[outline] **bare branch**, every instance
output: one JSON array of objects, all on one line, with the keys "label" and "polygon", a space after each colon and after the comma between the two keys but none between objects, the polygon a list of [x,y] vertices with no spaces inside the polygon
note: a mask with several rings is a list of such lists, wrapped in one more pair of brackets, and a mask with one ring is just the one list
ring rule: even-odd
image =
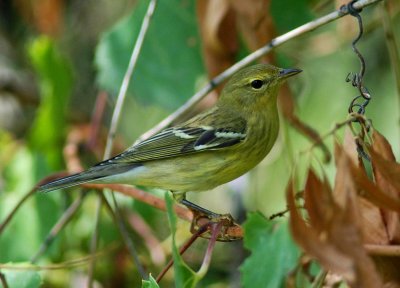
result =
[{"label": "bare branch", "polygon": [[66,225],[72,218],[75,214],[80,206],[81,206],[83,199],[85,195],[86,194],[82,193],[79,196],[68,208],[53,227],[40,247],[38,251],[31,259],[30,263],[35,263],[43,253],[44,253],[54,240],[55,238],[58,234]]}]

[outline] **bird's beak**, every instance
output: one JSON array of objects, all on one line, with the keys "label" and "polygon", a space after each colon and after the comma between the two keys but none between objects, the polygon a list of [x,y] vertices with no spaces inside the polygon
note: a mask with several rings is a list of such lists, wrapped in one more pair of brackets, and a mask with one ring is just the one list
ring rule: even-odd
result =
[{"label": "bird's beak", "polygon": [[290,69],[280,69],[279,74],[279,78],[287,78],[295,75],[303,71],[300,69],[292,68],[288,68]]}]

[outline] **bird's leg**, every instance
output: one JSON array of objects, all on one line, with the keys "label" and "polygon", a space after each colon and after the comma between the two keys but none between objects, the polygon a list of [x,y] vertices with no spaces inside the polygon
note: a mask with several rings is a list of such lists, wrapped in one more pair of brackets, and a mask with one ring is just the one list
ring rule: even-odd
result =
[{"label": "bird's leg", "polygon": [[176,201],[185,206],[193,212],[196,212],[205,215],[209,216],[211,218],[217,218],[221,216],[221,214],[216,213],[206,209],[198,205],[191,202],[186,199],[186,194],[185,192],[181,192],[171,191],[173,196]]},{"label": "bird's leg", "polygon": [[241,239],[243,237],[240,235],[233,235],[228,231],[235,231],[240,225],[235,222],[233,218],[230,214],[219,214],[206,209],[187,200],[186,199],[186,193],[178,193],[174,192],[173,195],[176,201],[185,206],[193,212],[193,218],[191,226],[191,232],[195,234],[206,226],[210,227],[205,233],[201,234],[201,237],[206,238],[210,238],[211,234],[210,233],[211,225],[218,223],[222,223],[222,228],[217,238],[218,241],[232,241]]},{"label": "bird's leg", "polygon": [[206,209],[200,206],[189,201],[188,201],[185,197],[180,200],[180,203],[188,208],[193,211],[196,211],[200,213],[211,217],[212,218],[217,218],[222,216],[222,214],[219,214]]}]

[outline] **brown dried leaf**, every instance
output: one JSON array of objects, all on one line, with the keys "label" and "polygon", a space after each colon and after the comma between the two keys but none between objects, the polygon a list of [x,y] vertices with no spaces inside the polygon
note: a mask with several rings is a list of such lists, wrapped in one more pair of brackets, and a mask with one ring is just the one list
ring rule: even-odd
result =
[{"label": "brown dried leaf", "polygon": [[26,20],[34,25],[37,30],[42,33],[52,36],[57,36],[62,31],[63,21],[64,12],[66,4],[64,0],[46,0],[38,1],[20,0],[16,0],[14,4],[21,15]]},{"label": "brown dried leaf", "polygon": [[387,210],[383,211],[383,216],[385,220],[387,233],[388,234],[389,242],[393,244],[399,244],[400,242],[400,223],[399,214],[395,212],[391,211],[385,211]]},{"label": "brown dried leaf", "polygon": [[[344,150],[343,146],[339,145],[336,141],[334,148],[335,162],[337,170],[335,179],[333,196],[336,202],[340,207],[345,208],[348,203],[349,198],[352,204],[356,203],[357,190],[351,175],[349,168],[350,164],[356,165],[357,158],[349,156],[348,152],[349,153],[354,154],[351,147],[355,147],[354,142],[349,141],[347,149],[348,153]],[[345,135],[345,139],[349,139]]]},{"label": "brown dried leaf", "polygon": [[390,144],[386,138],[376,130],[373,130],[372,135],[373,143],[373,147],[375,151],[381,155],[384,159],[389,160],[395,161],[396,160],[394,155]]},{"label": "brown dried leaf", "polygon": [[370,149],[370,154],[374,169],[378,172],[375,172],[380,175],[387,183],[395,188],[395,195],[391,195],[398,197],[400,194],[400,164],[395,162],[391,160],[387,160],[378,153],[374,149]]},{"label": "brown dried leaf", "polygon": [[[202,38],[204,57],[209,76],[213,77],[230,66],[235,62],[239,46],[239,39],[237,31],[239,28],[244,40],[251,51],[256,50],[270,41],[275,35],[272,18],[268,15],[269,0],[234,0],[236,1],[225,0],[213,1],[207,0],[197,1],[197,13],[200,25],[200,31]],[[268,62],[274,62],[270,53],[262,58]]]},{"label": "brown dried leaf", "polygon": [[328,183],[320,181],[312,170],[310,168],[308,175],[304,191],[305,207],[308,213],[309,219],[312,227],[319,233],[325,230],[328,224],[334,213],[333,200],[331,196],[331,190]]},{"label": "brown dried leaf", "polygon": [[[344,134],[343,145],[342,147],[344,151],[350,159],[355,165],[360,165],[360,161],[359,156],[357,151],[357,147],[354,136],[348,126],[347,128],[346,126]],[[335,155],[335,159],[337,160],[336,153]]]},{"label": "brown dried leaf", "polygon": [[362,194],[361,196],[372,202],[374,204],[381,208],[393,210],[400,213],[400,200],[387,195],[378,187],[372,182],[368,178],[363,172],[357,171],[355,167],[352,167],[351,169],[354,178],[358,186],[362,190]]},{"label": "brown dried leaf", "polygon": [[[387,169],[391,169],[393,167],[387,167],[387,162],[392,162],[395,166],[399,166],[395,161],[395,157],[391,148],[391,146],[385,137],[375,130],[374,130],[372,135],[373,141],[373,146],[370,152],[372,160],[373,169],[375,180],[377,185],[381,190],[394,197],[398,198],[400,192],[393,183],[391,176],[395,175],[389,175]],[[386,224],[390,242],[395,243],[400,243],[400,215],[396,212],[384,210],[383,214]],[[396,179],[400,178],[399,173],[396,178]]]},{"label": "brown dried leaf", "polygon": [[389,195],[382,191],[379,187],[369,180],[365,172],[358,167],[352,163],[348,166],[350,166],[350,170],[353,178],[357,186],[362,192],[361,196],[365,198],[374,204],[381,208],[393,210],[400,213],[400,200]]},{"label": "brown dried leaf", "polygon": [[[362,231],[364,243],[375,244],[388,244],[388,237],[382,217],[380,209],[364,199],[358,196],[359,193],[358,188],[355,184],[350,168],[350,165],[356,165],[358,158],[355,148],[354,139],[351,143],[349,136],[345,136],[345,142],[349,143],[344,148],[335,142],[335,161],[337,168],[333,196],[341,208],[350,207],[354,214],[352,217],[354,222]],[[347,152],[354,154],[351,158]],[[362,169],[360,165],[358,169]]]},{"label": "brown dried leaf", "polygon": [[366,199],[359,197],[358,200],[359,205],[362,223],[364,243],[369,244],[388,245],[390,241],[386,226],[386,222],[384,220],[380,209]]},{"label": "brown dried leaf", "polygon": [[344,139],[348,144],[345,149],[341,146],[335,143],[335,161],[337,168],[337,172],[335,180],[334,197],[339,206],[333,216],[332,225],[329,230],[329,237],[331,242],[334,243],[338,250],[352,258],[355,264],[357,277],[353,285],[355,287],[381,287],[382,283],[373,263],[363,246],[365,238],[371,237],[374,242],[377,239],[387,241],[387,236],[379,209],[357,196],[358,190],[351,171],[351,166],[363,169],[359,164],[357,167],[358,157],[356,153],[354,141],[348,132]]},{"label": "brown dried leaf", "polygon": [[399,288],[400,286],[400,275],[399,271],[400,263],[400,257],[377,256],[374,256],[373,259],[385,284],[384,288],[390,288],[388,287],[395,288]]},{"label": "brown dried leaf", "polygon": [[303,250],[312,257],[318,260],[319,263],[326,269],[342,275],[347,279],[353,281],[355,278],[355,274],[353,262],[350,258],[339,251],[330,243],[326,241],[326,237],[321,237],[315,230],[308,226],[306,224],[300,215],[296,208],[293,193],[293,185],[290,180],[287,190],[286,196],[290,214],[289,222],[292,235],[294,239]]},{"label": "brown dried leaf", "polygon": [[[335,148],[335,157],[337,168],[337,172],[335,180],[334,194],[333,196],[336,201],[331,204],[333,212],[328,229],[328,241],[334,245],[339,251],[353,259],[356,273],[356,277],[353,283],[349,282],[355,287],[381,287],[381,281],[373,263],[367,254],[363,246],[363,225],[366,221],[360,213],[360,203],[357,196],[357,189],[349,169],[350,165],[356,165],[353,161],[357,161],[357,157],[350,158],[343,148],[336,143]],[[385,230],[381,227],[376,227],[384,236],[386,236]],[[347,148],[349,152],[354,154],[354,150],[350,144]],[[383,224],[380,214],[378,216],[378,223]],[[380,212],[374,208],[370,211]],[[362,206],[363,210],[368,206]]]},{"label": "brown dried leaf", "polygon": [[[268,43],[275,35],[275,29],[273,24],[273,20],[269,13],[270,0],[230,0],[231,5],[236,15],[239,29],[244,40],[251,51],[253,51]],[[263,61],[272,62],[273,55],[269,54],[263,57]]]},{"label": "brown dried leaf", "polygon": [[226,69],[234,63],[236,54],[238,50],[238,44],[235,14],[231,7],[229,0],[209,1],[211,0],[204,0],[200,1],[197,1],[197,12],[202,40],[203,46],[203,52],[208,73],[211,78],[217,75],[222,71]]},{"label": "brown dried leaf", "polygon": [[[345,185],[341,186],[344,189],[343,196],[347,200],[343,202],[343,206],[338,205],[332,197],[330,187],[326,180],[322,181],[317,178],[314,172],[310,170],[308,176],[305,189],[305,194],[306,206],[313,228],[307,226],[301,218],[298,212],[294,208],[294,200],[288,196],[288,201],[292,219],[290,223],[294,239],[299,243],[299,238],[294,235],[295,231],[294,226],[301,231],[303,231],[302,240],[302,244],[308,243],[307,250],[306,246],[302,246],[308,254],[314,257],[327,269],[326,265],[337,265],[337,254],[340,258],[344,257],[353,268],[344,272],[335,271],[332,267],[328,268],[335,273],[341,274],[351,286],[358,287],[381,287],[381,281],[372,261],[369,257],[363,246],[362,232],[357,220],[359,218],[356,194],[356,187],[352,181],[350,173],[347,173],[347,179],[344,180]],[[344,152],[340,149],[340,153],[349,162],[350,160]],[[339,160],[342,172],[344,169],[344,160]],[[312,245],[306,240],[311,240]],[[334,255],[328,254],[334,251]],[[323,256],[320,254],[322,249]]]},{"label": "brown dried leaf", "polygon": [[350,204],[342,210],[340,206],[334,214],[331,222],[332,224],[329,228],[329,239],[328,241],[334,245],[336,249],[353,260],[356,276],[352,282],[351,279],[346,279],[352,287],[360,287],[369,288],[382,287],[382,283],[372,260],[368,255],[363,245],[363,243],[360,229],[354,222],[354,216],[357,212],[353,210],[355,206]]}]

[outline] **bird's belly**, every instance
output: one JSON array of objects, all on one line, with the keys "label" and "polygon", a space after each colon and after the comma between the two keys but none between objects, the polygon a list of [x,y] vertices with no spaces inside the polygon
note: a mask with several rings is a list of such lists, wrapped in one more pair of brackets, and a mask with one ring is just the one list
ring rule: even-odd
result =
[{"label": "bird's belly", "polygon": [[161,161],[146,162],[143,166],[135,168],[118,176],[118,179],[113,179],[117,182],[120,182],[159,188],[167,190],[184,192],[191,191],[201,191],[208,190],[237,178],[252,168],[257,164],[244,155],[238,155],[238,157],[226,157],[225,153],[217,153],[202,153],[183,156],[181,161],[177,158],[165,159]]}]

